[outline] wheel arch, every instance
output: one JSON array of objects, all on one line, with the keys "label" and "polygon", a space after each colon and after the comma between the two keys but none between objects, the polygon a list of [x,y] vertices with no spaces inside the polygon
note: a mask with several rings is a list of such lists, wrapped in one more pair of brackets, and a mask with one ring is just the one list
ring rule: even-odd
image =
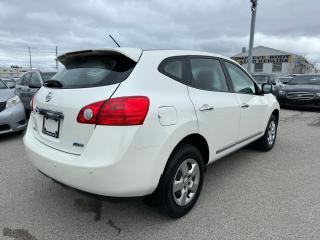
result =
[{"label": "wheel arch", "polygon": [[273,115],[275,116],[278,122],[279,122],[279,110],[278,109],[274,109],[271,114],[270,117]]},{"label": "wheel arch", "polygon": [[202,155],[204,162],[204,166],[206,166],[209,161],[209,146],[206,140],[203,136],[198,133],[192,133],[183,138],[173,149],[167,161],[166,165],[166,167],[169,161],[169,160],[178,148],[183,144],[190,144],[198,148]]}]

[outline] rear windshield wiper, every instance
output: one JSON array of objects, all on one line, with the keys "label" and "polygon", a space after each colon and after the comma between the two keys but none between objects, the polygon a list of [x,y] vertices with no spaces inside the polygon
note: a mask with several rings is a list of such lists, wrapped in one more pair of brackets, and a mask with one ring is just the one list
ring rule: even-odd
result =
[{"label": "rear windshield wiper", "polygon": [[43,84],[43,85],[47,87],[54,88],[62,88],[63,86],[63,85],[60,81],[52,79],[51,79],[47,81]]}]

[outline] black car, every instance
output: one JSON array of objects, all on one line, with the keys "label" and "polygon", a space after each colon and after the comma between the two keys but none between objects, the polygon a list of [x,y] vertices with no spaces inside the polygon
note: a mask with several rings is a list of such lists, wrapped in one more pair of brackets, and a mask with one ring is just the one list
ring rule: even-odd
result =
[{"label": "black car", "polygon": [[282,88],[279,92],[278,100],[281,106],[305,107],[312,108],[316,108],[320,109],[320,75],[297,75],[299,76],[294,76],[292,80],[291,80],[285,85]]},{"label": "black car", "polygon": [[30,103],[33,96],[39,89],[43,84],[45,82],[50,79],[50,78],[56,74],[56,72],[44,72],[37,70],[31,70],[22,75],[16,84],[15,89],[23,104],[27,112],[31,111],[30,110]]}]

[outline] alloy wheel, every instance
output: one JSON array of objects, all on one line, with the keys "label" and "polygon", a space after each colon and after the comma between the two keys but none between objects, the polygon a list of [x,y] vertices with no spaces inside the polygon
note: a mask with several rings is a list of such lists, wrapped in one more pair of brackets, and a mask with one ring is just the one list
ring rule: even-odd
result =
[{"label": "alloy wheel", "polygon": [[276,134],[276,123],[273,121],[271,121],[268,127],[268,133],[267,137],[268,143],[270,146],[273,145],[273,144],[275,140]]},{"label": "alloy wheel", "polygon": [[200,176],[200,171],[199,166],[196,160],[191,158],[187,158],[189,159],[184,160],[179,167],[175,175],[173,183],[173,197],[176,204],[180,206],[185,206],[190,203],[196,194],[199,186]]}]

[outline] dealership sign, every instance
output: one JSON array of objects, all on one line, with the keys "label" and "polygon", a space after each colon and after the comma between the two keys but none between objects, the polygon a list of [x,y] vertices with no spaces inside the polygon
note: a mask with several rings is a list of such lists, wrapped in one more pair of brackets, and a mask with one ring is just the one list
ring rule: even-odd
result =
[{"label": "dealership sign", "polygon": [[[252,63],[291,63],[292,57],[291,55],[271,55],[269,56],[253,56],[252,59]],[[237,57],[232,57],[230,58],[236,61],[240,64],[247,63],[248,61],[248,56],[241,56]]]}]

